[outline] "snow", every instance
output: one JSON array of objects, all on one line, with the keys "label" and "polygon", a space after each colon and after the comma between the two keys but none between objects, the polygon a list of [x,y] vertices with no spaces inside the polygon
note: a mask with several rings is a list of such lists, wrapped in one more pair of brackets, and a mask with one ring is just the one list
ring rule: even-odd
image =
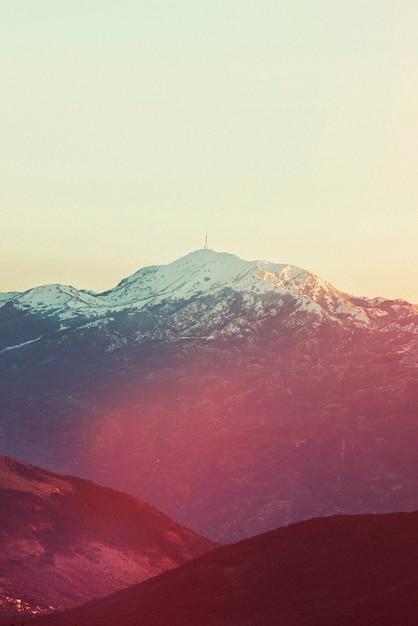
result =
[{"label": "snow", "polygon": [[5,348],[0,351],[0,354],[9,351],[20,348],[38,341],[42,338],[40,336],[36,338],[31,340],[10,346],[9,346]]},{"label": "snow", "polygon": [[[128,309],[132,312],[165,302],[186,301],[206,296],[214,296],[214,303],[206,314],[213,318],[226,312],[221,305],[219,312],[215,300],[224,301],[223,291],[239,292],[243,297],[244,307],[261,317],[270,314],[265,308],[264,295],[271,294],[275,296],[278,307],[286,294],[294,299],[297,311],[307,311],[321,319],[326,317],[339,323],[348,318],[358,325],[372,326],[387,314],[380,307],[385,300],[377,298],[373,300],[362,299],[364,306],[354,303],[352,296],[339,291],[330,284],[306,270],[287,264],[277,264],[264,261],[246,261],[232,254],[203,249],[192,252],[170,264],[145,267],[123,280],[112,290],[99,294],[87,290],[79,291],[73,287],[56,284],[37,287],[22,293],[0,294],[0,306],[11,300],[16,307],[50,316],[55,315],[62,321],[81,316],[92,323],[97,319],[107,317],[112,313]],[[406,312],[413,313],[412,306],[402,302]],[[229,326],[229,332],[238,332],[238,327]]]},{"label": "snow", "polygon": [[61,319],[67,319],[73,317],[79,312],[85,315],[90,311],[92,314],[97,308],[97,297],[83,291],[79,291],[73,287],[55,284],[32,288],[25,292],[19,294],[13,297],[13,301],[20,309],[41,312],[48,312],[51,314],[59,314]]},{"label": "snow", "polygon": [[103,294],[77,290],[73,287],[54,284],[34,288],[22,294],[14,295],[14,300],[23,308],[38,311],[50,311],[65,319],[80,314],[90,317],[101,316],[104,312],[121,310],[130,307],[139,309],[151,304],[155,305],[167,300],[191,299],[197,295],[216,294],[226,288],[254,295],[274,291],[281,294],[290,293],[301,296],[300,284],[311,275],[304,270],[288,265],[273,264],[263,261],[245,261],[232,254],[215,252],[211,250],[197,250],[167,265],[145,267],[122,281],[113,289]]},{"label": "snow", "polygon": [[273,264],[263,261],[245,261],[232,254],[215,252],[210,250],[198,250],[168,265],[147,267],[121,282],[115,289],[100,296],[101,300],[108,303],[108,306],[133,305],[139,307],[149,304],[157,304],[167,299],[188,299],[198,294],[203,295],[213,294],[227,288],[246,293],[265,293],[272,290],[286,292],[290,290],[297,292],[297,279],[305,276],[307,272],[294,267],[281,264]]}]

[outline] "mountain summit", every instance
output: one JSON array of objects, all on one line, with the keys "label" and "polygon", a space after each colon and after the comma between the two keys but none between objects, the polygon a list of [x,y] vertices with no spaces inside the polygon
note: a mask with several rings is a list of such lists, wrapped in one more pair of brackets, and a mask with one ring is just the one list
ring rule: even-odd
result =
[{"label": "mountain summit", "polygon": [[[276,315],[278,307],[286,307],[289,319],[289,327],[300,313],[308,314],[319,323],[328,320],[341,325],[346,319],[357,326],[379,327],[390,322],[392,316],[405,318],[418,310],[404,301],[391,302],[382,298],[371,299],[354,297],[337,290],[329,283],[320,279],[310,272],[291,265],[277,264],[264,261],[245,261],[231,254],[202,249],[191,253],[167,265],[146,267],[121,281],[115,288],[100,294],[78,290],[70,286],[52,285],[33,288],[23,293],[1,294],[0,308],[51,318],[72,324],[81,319],[99,322],[112,314],[129,311],[131,316],[140,311],[153,315],[158,307],[164,307],[166,318],[177,322],[168,324],[170,332],[187,333],[191,331],[200,335],[215,337],[221,334],[238,334],[252,330],[237,313],[242,313],[255,323]],[[223,321],[220,328],[216,328],[216,322],[222,317]],[[152,333],[146,332],[146,337],[155,338]],[[214,299],[219,305],[213,309]]]}]

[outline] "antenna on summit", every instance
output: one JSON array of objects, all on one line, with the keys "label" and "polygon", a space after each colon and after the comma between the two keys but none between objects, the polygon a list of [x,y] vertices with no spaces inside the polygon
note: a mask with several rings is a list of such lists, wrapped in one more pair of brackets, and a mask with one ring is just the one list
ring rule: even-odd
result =
[{"label": "antenna on summit", "polygon": [[206,233],[204,247],[203,249],[207,250],[208,248],[208,236],[206,231]]}]

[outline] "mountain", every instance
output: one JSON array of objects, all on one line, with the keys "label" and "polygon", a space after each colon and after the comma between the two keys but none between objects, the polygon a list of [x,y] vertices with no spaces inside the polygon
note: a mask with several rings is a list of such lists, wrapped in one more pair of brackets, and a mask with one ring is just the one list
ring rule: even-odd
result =
[{"label": "mountain", "polygon": [[60,475],[2,456],[0,462],[0,623],[10,624],[12,619],[28,617],[33,613],[74,606],[96,597],[101,597],[174,567],[213,548],[214,544],[193,532],[180,526],[150,506],[132,497],[78,478]]},{"label": "mountain", "polygon": [[416,512],[407,514],[374,515],[314,519],[289,526],[232,545],[220,547],[180,567],[106,598],[63,613],[35,619],[34,626],[104,626],[108,625],[129,626],[144,624],[148,626],[268,626],[415,626],[417,621],[418,567],[418,545],[417,538],[418,516]]},{"label": "mountain", "polygon": [[[275,264],[264,261],[244,261],[234,255],[203,249],[191,253],[168,265],[146,267],[120,282],[114,289],[100,294],[57,284],[37,287],[21,293],[0,294],[0,301],[6,310],[34,315],[61,323],[59,330],[67,330],[63,325],[79,327],[81,321],[88,319],[99,328],[108,321],[110,315],[128,311],[132,317],[137,311],[147,311],[154,324],[138,326],[137,340],[185,336],[213,339],[219,336],[240,335],[251,331],[250,319],[256,327],[256,322],[275,315],[274,306],[283,306],[282,298],[292,300],[290,328],[300,313],[309,311],[319,322],[328,319],[338,324],[348,319],[359,327],[385,327],[391,320],[391,314],[405,321],[417,309],[400,300],[391,303],[383,298],[370,299],[353,297],[335,289],[331,284],[319,279],[310,272],[291,265]],[[241,294],[241,311],[246,316],[240,317],[237,310],[229,306],[232,297]],[[214,315],[208,304],[214,300],[221,303]],[[3,344],[3,349],[9,350],[21,346]],[[165,305],[160,312],[166,314],[161,320],[157,307]],[[31,337],[27,342],[40,341],[42,334],[38,337]],[[167,314],[176,313],[168,323]],[[157,319],[160,323],[159,328],[155,328]]]},{"label": "mountain", "polygon": [[143,268],[108,292],[97,294],[58,285],[38,287],[21,294],[3,294],[0,300],[0,452],[52,470],[79,475],[145,499],[176,520],[217,541],[230,542],[306,518],[343,513],[406,511],[418,508],[417,441],[418,372],[417,307],[402,300],[366,299],[343,293],[309,272],[289,265],[244,261],[229,254],[200,249],[168,265]]}]

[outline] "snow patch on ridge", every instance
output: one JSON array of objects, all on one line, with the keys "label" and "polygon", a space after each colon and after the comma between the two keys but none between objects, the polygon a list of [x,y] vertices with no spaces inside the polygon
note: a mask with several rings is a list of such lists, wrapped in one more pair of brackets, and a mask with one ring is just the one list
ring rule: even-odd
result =
[{"label": "snow patch on ridge", "polygon": [[4,348],[5,349],[0,350],[0,354],[5,352],[8,351],[14,350],[33,343],[39,341],[41,338],[41,336],[37,337],[37,338],[30,340]]}]

